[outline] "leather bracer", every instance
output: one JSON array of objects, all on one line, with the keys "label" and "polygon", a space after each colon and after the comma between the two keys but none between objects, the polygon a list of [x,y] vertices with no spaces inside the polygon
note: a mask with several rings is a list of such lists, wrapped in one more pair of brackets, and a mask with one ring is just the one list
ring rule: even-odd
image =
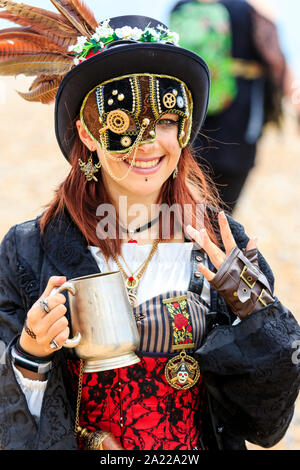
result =
[{"label": "leather bracer", "polygon": [[260,309],[274,301],[268,281],[266,277],[260,270],[258,264],[257,249],[247,250],[242,251],[236,246],[226,258],[216,273],[214,278],[210,283],[219,293],[233,312],[235,314],[242,319],[251,314],[252,312]]}]

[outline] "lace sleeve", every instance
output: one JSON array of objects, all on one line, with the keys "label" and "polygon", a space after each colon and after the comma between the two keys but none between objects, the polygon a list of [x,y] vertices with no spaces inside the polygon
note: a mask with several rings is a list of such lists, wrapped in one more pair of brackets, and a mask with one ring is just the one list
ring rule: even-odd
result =
[{"label": "lace sleeve", "polygon": [[206,341],[196,353],[207,388],[217,401],[219,408],[219,418],[237,435],[241,436],[249,442],[265,447],[272,447],[283,437],[293,416],[295,402],[298,395],[300,384],[300,364],[293,360],[293,353],[300,336],[300,327],[293,315],[277,300],[275,302],[254,313],[234,326],[223,325],[214,328],[208,336]]}]

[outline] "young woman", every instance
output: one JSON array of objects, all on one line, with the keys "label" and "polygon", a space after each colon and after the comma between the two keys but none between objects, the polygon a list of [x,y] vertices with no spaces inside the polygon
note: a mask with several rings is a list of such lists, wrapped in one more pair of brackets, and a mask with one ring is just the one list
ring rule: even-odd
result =
[{"label": "young woman", "polygon": [[[256,240],[249,240],[241,226],[218,209],[214,191],[188,150],[204,119],[209,96],[209,71],[200,57],[171,43],[173,34],[153,19],[133,16],[115,18],[98,26],[91,38],[80,38],[75,48],[77,64],[62,78],[56,97],[55,121],[58,144],[72,166],[68,178],[59,186],[54,199],[41,217],[12,228],[2,242],[0,252],[0,338],[7,346],[0,370],[0,445],[2,449],[124,449],[157,450],[244,449],[246,440],[269,448],[282,438],[290,422],[299,387],[299,366],[293,355],[300,331],[292,315],[273,295],[273,275],[268,265],[256,248]],[[84,362],[71,350],[63,347],[70,334],[69,306],[65,296],[51,291],[69,279],[120,270],[124,278],[139,333],[138,363],[105,371],[84,372]],[[42,77],[40,82],[47,88],[52,79]],[[67,2],[56,2],[64,13]]]}]

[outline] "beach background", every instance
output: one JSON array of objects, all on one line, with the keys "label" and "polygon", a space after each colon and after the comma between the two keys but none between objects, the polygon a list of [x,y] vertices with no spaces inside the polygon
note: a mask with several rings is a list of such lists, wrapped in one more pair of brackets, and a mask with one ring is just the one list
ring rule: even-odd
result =
[{"label": "beach background", "polygon": [[[294,109],[285,102],[285,116],[281,130],[271,127],[266,128],[258,148],[257,162],[247,182],[234,215],[236,219],[242,223],[250,237],[258,236],[258,245],[274,271],[276,281],[275,294],[294,314],[300,323],[299,289],[300,285],[300,190],[300,131],[297,124]],[[34,218],[44,210],[44,206],[51,200],[55,189],[68,173],[70,167],[63,157],[56,142],[54,130],[54,105],[29,104],[18,96],[15,90],[26,91],[31,81],[23,77],[12,78],[0,77],[0,240],[12,225]],[[299,0],[269,0],[273,5],[279,7],[280,27],[283,47],[295,72],[295,93],[300,79],[299,55],[300,48],[296,25],[299,20],[300,4]],[[289,429],[282,441],[272,450],[300,450],[300,399],[298,399],[293,420]],[[167,5],[175,2],[151,0],[151,13],[148,6],[141,9],[142,2],[131,0],[127,13],[147,14],[166,21]],[[104,17],[117,14],[116,0],[110,8],[101,2],[90,0],[89,4],[99,11],[99,2],[107,11],[102,12]],[[32,1],[28,3],[50,9],[52,5],[50,1]],[[248,449],[262,449],[249,443]],[[0,29],[5,26],[0,20]]]}]

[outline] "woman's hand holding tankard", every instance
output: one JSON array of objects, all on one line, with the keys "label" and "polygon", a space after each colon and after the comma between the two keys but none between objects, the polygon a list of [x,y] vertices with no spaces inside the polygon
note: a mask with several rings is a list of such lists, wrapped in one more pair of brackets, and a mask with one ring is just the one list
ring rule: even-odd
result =
[{"label": "woman's hand holding tankard", "polygon": [[69,330],[68,321],[65,315],[67,310],[65,304],[66,300],[65,296],[61,293],[50,295],[53,289],[59,287],[66,281],[66,277],[60,277],[53,276],[49,280],[46,288],[40,299],[36,302],[28,312],[26,320],[20,339],[20,345],[28,354],[42,358],[48,356],[56,350],[60,349],[69,337]]},{"label": "woman's hand holding tankard", "polygon": [[233,236],[226,215],[221,211],[218,216],[220,231],[225,252],[218,247],[209,237],[205,229],[198,231],[191,227],[187,227],[187,233],[193,239],[205,250],[216,270],[215,273],[202,263],[198,264],[198,269],[203,275],[224,299],[233,312],[240,318],[244,318],[251,313],[264,307],[274,301],[268,281],[259,268],[257,250],[257,239],[250,239],[245,250],[241,251],[237,246]]}]

